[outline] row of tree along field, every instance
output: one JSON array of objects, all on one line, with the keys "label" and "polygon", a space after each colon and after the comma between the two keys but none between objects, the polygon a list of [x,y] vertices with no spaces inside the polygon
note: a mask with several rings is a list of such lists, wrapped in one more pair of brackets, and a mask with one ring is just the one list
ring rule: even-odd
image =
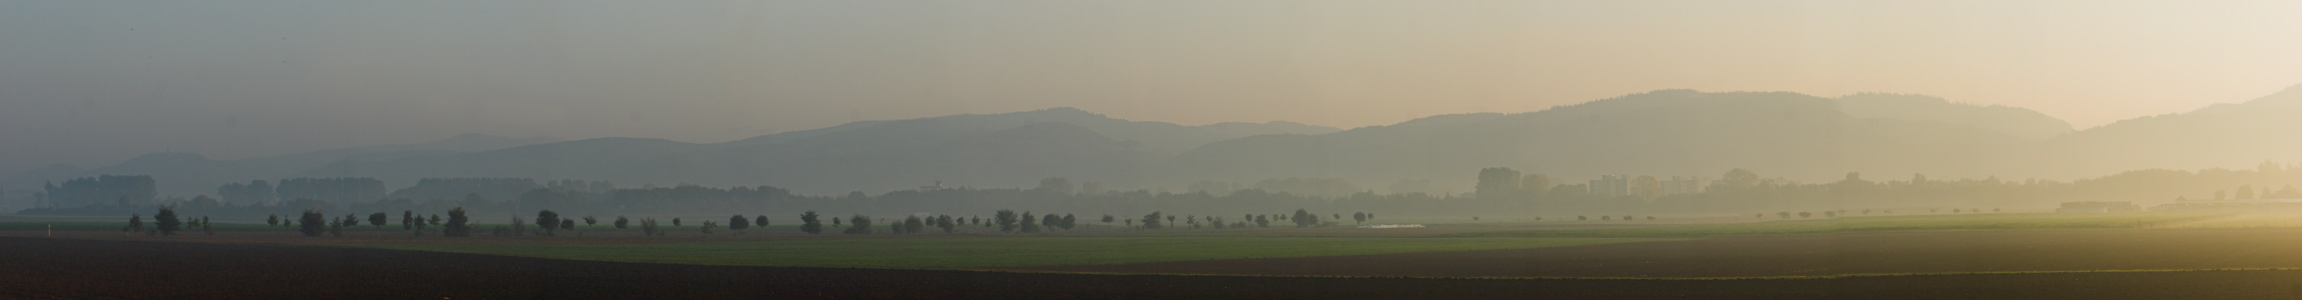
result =
[{"label": "row of tree along field", "polygon": [[2302,168],[2266,163],[2257,169],[2145,170],[2074,181],[1979,179],[1931,179],[1921,175],[1879,181],[1854,172],[1835,182],[1811,183],[1768,180],[1761,173],[1740,169],[1730,170],[1703,192],[1665,195],[1658,192],[1652,177],[1630,179],[1631,192],[1617,197],[1593,193],[1588,185],[1505,168],[1478,169],[1481,179],[1474,193],[1452,194],[1358,192],[1341,196],[1315,196],[1251,188],[1213,192],[1102,191],[1071,184],[1067,178],[1050,178],[1033,188],[945,188],[896,191],[875,195],[858,192],[835,196],[798,195],[772,186],[718,188],[692,185],[665,187],[616,188],[603,182],[486,178],[428,179],[390,195],[425,196],[420,198],[380,196],[381,182],[366,178],[283,179],[271,194],[258,193],[267,182],[233,183],[218,189],[239,201],[228,201],[203,195],[187,199],[139,201],[134,197],[151,197],[149,176],[106,176],[68,181],[42,197],[116,197],[115,202],[94,201],[80,206],[45,206],[17,212],[30,215],[124,215],[162,206],[207,216],[249,218],[308,210],[349,211],[444,211],[459,207],[478,214],[522,214],[543,209],[586,215],[670,215],[733,211],[793,214],[804,211],[833,211],[872,214],[920,214],[978,215],[1009,208],[1106,214],[1153,211],[1216,216],[1236,211],[1284,211],[1301,208],[1323,211],[1376,211],[1411,216],[1528,215],[1561,217],[1582,214],[1747,213],[1753,211],[1924,208],[1966,208],[2043,209],[2070,201],[2130,201],[2144,204],[2170,202],[2175,199],[2256,198],[2302,198],[2292,184],[2302,181]]},{"label": "row of tree along field", "polygon": [[[875,219],[862,213],[846,218],[826,217],[809,210],[797,216],[797,232],[824,235],[828,218],[830,227],[848,235],[887,234],[959,233],[963,227],[983,227],[985,233],[995,227],[999,233],[1036,233],[1075,229],[1081,225],[1074,214],[1051,214],[1035,215],[1029,211],[999,210],[988,219],[979,216],[957,217],[950,215],[923,216],[911,215],[896,219]],[[478,233],[469,212],[459,207],[448,210],[444,219],[440,214],[425,215],[403,210],[396,224],[387,212],[373,212],[362,218],[357,213],[334,217],[320,210],[307,210],[294,217],[267,216],[263,225],[312,237],[343,236],[346,229],[357,230],[364,224],[376,230],[393,224],[415,236],[434,234],[449,237],[468,237]],[[1119,221],[1130,230],[1155,230],[1172,228],[1223,229],[1269,228],[1274,220],[1293,222],[1294,228],[1339,226],[1340,213],[1327,220],[1299,208],[1292,214],[1266,215],[1247,214],[1236,220],[1216,216],[1174,215],[1156,211],[1134,219],[1103,215],[1100,220],[1107,227],[1118,228],[1112,222]],[[495,236],[558,236],[564,233],[583,235],[579,228],[594,229],[602,225],[599,217],[564,215],[549,209],[537,212],[533,219],[513,215],[506,224],[489,226],[485,233]],[[124,234],[140,233],[149,236],[172,236],[188,228],[197,228],[209,235],[214,235],[213,222],[207,217],[180,219],[174,208],[163,206],[153,215],[151,228],[147,231],[144,215],[132,214],[121,229]],[[737,214],[723,222],[706,219],[697,227],[703,235],[724,232],[740,236],[752,228],[767,228],[774,221],[764,214],[753,217]],[[645,236],[660,236],[685,226],[681,218],[671,218],[667,227],[653,217],[635,219],[617,216],[606,224],[614,229],[637,229]],[[1374,214],[1357,212],[1351,216],[1356,224],[1374,219]]]}]

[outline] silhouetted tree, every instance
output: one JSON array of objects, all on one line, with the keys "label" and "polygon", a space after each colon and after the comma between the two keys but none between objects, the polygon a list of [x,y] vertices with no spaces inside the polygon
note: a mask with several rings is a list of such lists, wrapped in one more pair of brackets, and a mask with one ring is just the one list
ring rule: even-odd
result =
[{"label": "silhouetted tree", "polygon": [[612,227],[619,229],[627,229],[630,221],[626,216],[618,216],[616,220],[612,222]]},{"label": "silhouetted tree", "polygon": [[769,222],[768,218],[764,215],[760,215],[756,217],[753,223],[754,226],[765,228],[765,227],[769,226]]},{"label": "silhouetted tree", "polygon": [[1073,229],[1076,225],[1076,219],[1074,215],[1070,214],[1065,214],[1061,221],[1061,228],[1068,230]]},{"label": "silhouetted tree", "polygon": [[910,234],[915,234],[925,231],[926,224],[919,216],[908,216],[903,222],[904,232]]},{"label": "silhouetted tree", "polygon": [[596,229],[597,218],[593,216],[586,216],[582,218],[584,223],[588,228]]},{"label": "silhouetted tree", "polygon": [[731,217],[728,224],[729,229],[737,234],[739,234],[745,229],[749,227],[749,219],[739,214]]},{"label": "silhouetted tree", "polygon": [[641,229],[643,230],[643,235],[650,236],[661,236],[665,234],[658,225],[656,220],[652,218],[643,218],[640,222]]},{"label": "silhouetted tree", "polygon": [[306,236],[315,237],[319,236],[325,232],[327,226],[325,218],[322,212],[315,210],[307,210],[301,214],[298,220],[300,224],[300,232]]},{"label": "silhouetted tree", "polygon": [[419,219],[412,213],[412,210],[403,210],[403,216],[400,222],[403,226],[403,230],[411,230],[415,228],[415,224],[420,223]]},{"label": "silhouetted tree", "polygon": [[1143,228],[1146,229],[1158,229],[1162,228],[1160,223],[1164,217],[1162,212],[1155,212],[1145,215],[1142,220]]},{"label": "silhouetted tree", "polygon": [[1106,215],[1102,215],[1101,222],[1106,223],[1106,226],[1108,226],[1108,223],[1114,222],[1115,218],[1114,216],[1106,214]]},{"label": "silhouetted tree", "polygon": [[1052,231],[1052,229],[1062,227],[1062,221],[1061,217],[1053,214],[1047,214],[1042,216],[1040,224],[1045,228],[1050,229],[1047,231]]},{"label": "silhouetted tree", "polygon": [[381,212],[375,212],[370,215],[368,220],[373,229],[380,229],[380,226],[389,222],[388,214]]},{"label": "silhouetted tree", "polygon": [[679,218],[675,217],[672,221],[672,223],[675,227],[679,227],[684,226],[680,223],[683,221]]},{"label": "silhouetted tree", "polygon": [[1355,212],[1353,216],[1353,220],[1355,221],[1355,224],[1363,224],[1367,218],[1365,213],[1361,212]]},{"label": "silhouetted tree", "polygon": [[1260,228],[1268,228],[1270,221],[1267,215],[1258,215],[1253,218],[1256,225]]},{"label": "silhouetted tree", "polygon": [[800,229],[802,231],[809,234],[819,234],[822,230],[821,222],[818,219],[819,216],[813,211],[807,211],[802,214],[799,217],[803,223],[801,224]]},{"label": "silhouetted tree", "polygon": [[1002,232],[1011,232],[1017,229],[1017,223],[1019,223],[1019,216],[1012,210],[1004,210],[998,210],[995,214],[993,222],[997,224]]},{"label": "silhouetted tree", "polygon": [[1041,221],[1034,217],[1030,212],[1026,211],[1021,216],[1019,219],[1020,223],[1020,233],[1037,233],[1041,227],[1037,224]]},{"label": "silhouetted tree", "polygon": [[450,237],[468,237],[470,233],[469,219],[465,210],[461,207],[456,207],[448,212],[448,218],[443,228],[443,235]]},{"label": "silhouetted tree", "polygon": [[872,233],[871,226],[871,221],[869,217],[860,214],[856,214],[847,221],[851,226],[842,233],[854,235],[868,234]]},{"label": "silhouetted tree", "polygon": [[1303,209],[1297,209],[1291,217],[1291,218],[1298,228],[1314,226],[1318,224],[1317,215],[1306,212],[1308,211]]},{"label": "silhouetted tree", "polygon": [[935,218],[935,226],[941,229],[947,234],[955,232],[955,228],[958,224],[954,220],[954,218],[948,215],[942,215]]},{"label": "silhouetted tree", "polygon": [[1799,212],[1798,214],[1800,218],[1808,218],[1810,217],[1810,213],[1808,212]]},{"label": "silhouetted tree", "polygon": [[1032,191],[1035,191],[1060,195],[1068,195],[1074,192],[1074,186],[1070,183],[1068,179],[1061,177],[1051,177],[1041,180],[1039,186]]},{"label": "silhouetted tree", "polygon": [[132,214],[132,216],[128,226],[124,228],[123,232],[142,232],[143,226],[143,222],[141,219],[140,214]]},{"label": "silhouetted tree", "polygon": [[279,217],[275,214],[270,214],[267,218],[267,224],[271,226],[275,226],[279,225],[280,221]]},{"label": "silhouetted tree", "polygon": [[1523,191],[1521,187],[1523,180],[1521,172],[1509,168],[1493,167],[1480,170],[1474,192],[1477,198],[1491,201],[1512,199],[1518,197],[1518,193]]},{"label": "silhouetted tree", "polygon": [[537,225],[542,229],[542,234],[546,236],[553,236],[555,231],[559,226],[562,219],[557,213],[547,209],[539,211],[536,220]]},{"label": "silhouetted tree", "polygon": [[1540,197],[1551,193],[1552,187],[1556,185],[1555,180],[1544,174],[1526,174],[1521,181],[1520,187],[1525,198],[1531,198]]},{"label": "silhouetted tree", "polygon": [[167,235],[172,236],[178,230],[181,223],[172,207],[163,206],[159,208],[154,218],[155,222],[155,229],[162,235]]},{"label": "silhouetted tree", "polygon": [[1735,191],[1746,190],[1758,187],[1762,181],[1759,175],[1746,169],[1738,168],[1734,168],[1725,173],[1718,182],[1716,188],[1731,191]]}]

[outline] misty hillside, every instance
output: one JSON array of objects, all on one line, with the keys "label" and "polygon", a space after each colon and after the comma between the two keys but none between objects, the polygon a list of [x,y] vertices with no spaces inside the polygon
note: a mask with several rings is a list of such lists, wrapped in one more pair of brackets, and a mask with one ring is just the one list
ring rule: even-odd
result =
[{"label": "misty hillside", "polygon": [[1115,119],[1069,107],[1001,114],[970,114],[905,120],[856,122],[821,129],[787,132],[716,144],[693,144],[651,139],[599,139],[538,145],[466,154],[414,156],[388,160],[348,160],[299,174],[305,176],[371,176],[397,183],[428,177],[501,177],[568,178],[615,181],[631,187],[643,184],[772,185],[810,194],[836,194],[857,190],[877,192],[912,188],[941,181],[954,186],[1005,187],[1028,185],[1048,176],[1070,176],[1126,183],[1151,163],[1207,143],[1261,134],[1314,134],[1334,132],[1339,129],[1284,122],[1261,123],[1226,123],[1197,126]]},{"label": "misty hillside", "polygon": [[2065,121],[2028,109],[1995,105],[1987,106],[1955,104],[1936,97],[1920,95],[1862,93],[1834,99],[1841,111],[1852,117],[1936,122],[1953,125],[1967,126],[2000,132],[2031,140],[2045,140],[2076,131],[2070,124]]},{"label": "misty hillside", "polygon": [[387,160],[418,155],[456,153],[500,149],[524,145],[557,142],[554,138],[531,138],[523,139],[475,134],[466,134],[431,142],[333,149],[233,160],[214,160],[198,154],[186,153],[155,153],[143,155],[115,165],[90,169],[67,165],[58,165],[15,174],[4,180],[19,187],[37,187],[39,183],[106,174],[154,175],[161,191],[168,194],[213,194],[217,186],[227,182],[254,180],[276,180],[290,177],[329,164],[347,160]]},{"label": "misty hillside", "polygon": [[[1533,113],[1450,115],[1316,136],[1260,136],[1216,143],[1179,156],[1163,173],[1178,178],[1199,174],[1222,174],[1220,180],[1251,180],[1259,178],[1305,176],[1352,178],[1376,184],[1403,179],[1435,179],[1465,186],[1478,168],[1505,166],[1577,180],[1607,174],[1714,176],[1728,168],[1745,167],[1767,175],[1797,178],[1829,178],[1852,170],[1887,174],[1923,172],[1952,176],[1988,176],[2020,157],[2042,132],[2069,129],[2067,124],[2035,114],[1976,112],[1982,108],[1921,97],[1872,94],[1835,100],[1792,93],[1705,93],[1683,90],[1664,90],[1558,107]],[[1873,108],[1886,106],[1907,106],[1889,114]],[[1847,113],[1848,106],[1863,107],[1864,115]]]},{"label": "misty hillside", "polygon": [[952,186],[1029,187],[1040,178],[1058,176],[1125,189],[1183,186],[1201,180],[1248,182],[1276,178],[1343,178],[1361,186],[1380,187],[1403,180],[1428,180],[1444,190],[1466,190],[1480,167],[1507,167],[1555,176],[1571,185],[1604,174],[1713,177],[1730,168],[1747,168],[1765,176],[1814,181],[1860,171],[1873,178],[1902,178],[1918,172],[1940,178],[2074,178],[2153,168],[2247,167],[2264,160],[2302,160],[2302,117],[2302,87],[2245,103],[2218,105],[2187,113],[2140,118],[2075,132],[2063,121],[2023,108],[1962,104],[1922,95],[1860,94],[1829,98],[1782,92],[1653,91],[1517,114],[1483,113],[1432,116],[1389,125],[1344,130],[1286,122],[1192,125],[1122,120],[1068,107],[1000,114],[968,114],[904,120],[865,121],[719,143],[690,143],[646,138],[607,138],[560,142],[467,135],[432,143],[354,148],[225,161],[178,153],[151,154],[114,166],[90,169],[61,166],[13,176],[9,181],[27,183],[101,174],[150,174],[158,178],[164,195],[207,194],[223,182],[299,177],[374,176],[395,187],[432,177],[499,177],[606,180],[631,188],[646,185],[775,186],[815,195],[903,190],[940,181]]},{"label": "misty hillside", "polygon": [[2171,114],[2124,120],[2052,140],[2042,145],[2036,168],[2061,176],[2110,173],[2125,170],[2149,168],[2190,169],[2215,167],[2230,168],[2247,168],[2267,160],[2286,162],[2302,160],[2302,84],[2277,93],[2239,104],[2218,104],[2186,113]]}]

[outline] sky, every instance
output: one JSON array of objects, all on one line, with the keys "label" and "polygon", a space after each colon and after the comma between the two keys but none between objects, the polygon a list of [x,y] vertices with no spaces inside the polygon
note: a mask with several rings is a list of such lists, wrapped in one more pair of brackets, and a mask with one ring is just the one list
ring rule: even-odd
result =
[{"label": "sky", "polygon": [[1825,96],[1873,92],[1928,94],[1959,102],[2031,108],[2083,127],[2258,98],[2302,81],[2302,1],[1340,1],[343,1],[0,1],[0,174],[60,163],[99,167],[150,152],[189,152],[228,159],[367,145],[422,142],[467,133],[522,137],[649,137],[691,142],[717,142],[854,121],[1074,107],[1126,119],[1192,124],[1285,121],[1350,128],[1450,113],[1521,112],[1658,89],[1718,91],[1789,91]]}]

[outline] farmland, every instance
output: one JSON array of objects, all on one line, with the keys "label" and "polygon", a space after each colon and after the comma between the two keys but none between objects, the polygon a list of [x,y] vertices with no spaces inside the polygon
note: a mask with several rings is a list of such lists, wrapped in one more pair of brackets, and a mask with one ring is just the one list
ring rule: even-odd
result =
[{"label": "farmland", "polygon": [[352,246],[392,249],[506,255],[562,259],[719,265],[906,268],[960,269],[1035,266],[1120,264],[1149,262],[1323,256],[1514,249],[1677,240],[1658,238],[1318,238],[1170,237],[959,237],[951,238],[804,239],[765,241],[712,242],[661,244],[482,244],[462,243],[356,244]]},{"label": "farmland", "polygon": [[1616,277],[1683,278],[1832,276],[1866,274],[2236,269],[2259,268],[2302,268],[2302,235],[2302,229],[2273,229],[2042,230],[1888,232],[1815,235],[1737,236],[1666,242],[1529,249],[1292,258],[1197,261],[1095,266],[1042,267],[1031,270],[1082,272],[1335,276],[1508,277]]},{"label": "farmland", "polygon": [[1684,237],[1744,235],[1817,234],[1904,231],[1949,230],[1989,230],[2155,228],[2233,216],[2226,212],[2187,212],[2179,213],[2058,214],[2046,213],[2016,214],[1963,214],[1847,217],[1841,218],[1782,220],[1761,222],[1642,227],[1638,228],[1562,230],[1521,230],[1478,232],[1449,234],[1455,236],[1531,236]]},{"label": "farmland", "polygon": [[[0,223],[0,249],[10,249],[0,268],[24,271],[0,275],[0,285],[41,287],[0,291],[0,298],[83,298],[92,295],[152,295],[154,284],[86,284],[114,269],[146,270],[150,266],[219,272],[260,281],[311,280],[330,286],[325,289],[279,289],[209,296],[345,296],[346,291],[375,296],[478,298],[754,297],[791,298],[931,298],[1219,297],[1301,298],[1338,297],[1679,298],[1696,292],[1708,298],[1744,299],[2051,298],[2243,298],[2292,297],[2302,270],[2302,228],[2283,226],[2292,215],[2218,213],[2021,214],[2016,213],[1855,217],[1734,222],[1730,217],[1647,223],[1509,220],[1460,221],[1411,229],[1295,228],[1138,230],[1100,226],[1038,234],[1000,234],[996,228],[964,227],[954,234],[807,235],[788,225],[705,234],[691,224],[665,236],[641,236],[637,230],[586,226],[555,236],[418,237],[392,226],[346,228],[344,236],[305,237],[281,226],[219,223],[214,236],[193,230],[170,238],[121,233],[121,223],[82,219]],[[249,284],[157,271],[126,276],[143,281],[231,288]],[[763,282],[806,287],[807,295],[738,283]],[[597,288],[620,282],[644,283],[639,290]],[[999,289],[1036,289],[1044,293],[1025,296],[1002,294]],[[346,287],[424,284],[415,290]],[[252,272],[230,261],[264,261]],[[190,299],[221,292],[204,289],[183,295]]]},{"label": "farmland", "polygon": [[0,299],[182,298],[187,299],[243,298],[560,299],[723,299],[732,298],[799,299],[1409,299],[1752,299],[2293,299],[2302,271],[2280,270],[1861,276],[1821,279],[1737,279],[1715,280],[1360,278],[1060,274],[960,271],[716,266],[581,261],[374,249],[0,237],[0,279]]}]

